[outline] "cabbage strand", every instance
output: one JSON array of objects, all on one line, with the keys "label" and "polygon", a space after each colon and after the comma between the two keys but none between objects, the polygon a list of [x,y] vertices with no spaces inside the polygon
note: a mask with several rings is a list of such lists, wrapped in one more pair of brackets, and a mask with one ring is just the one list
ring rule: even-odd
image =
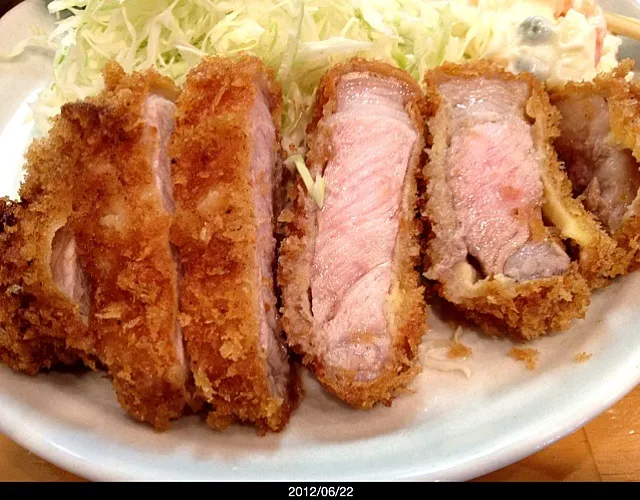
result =
[{"label": "cabbage strand", "polygon": [[116,60],[128,72],[155,66],[159,72],[170,77],[179,85],[183,84],[189,70],[207,55],[234,56],[243,52],[258,56],[275,72],[283,87],[282,145],[289,155],[305,153],[305,131],[310,119],[310,109],[319,80],[329,66],[357,55],[387,61],[407,71],[420,81],[425,71],[448,61],[457,62],[496,57],[509,45],[510,20],[505,9],[513,4],[510,0],[481,0],[478,6],[471,6],[468,0],[435,1],[415,0],[55,0],[48,5],[51,14],[72,13],[62,17],[50,40],[56,44],[53,84],[42,92],[33,109],[37,127],[43,133],[50,127],[49,118],[56,115],[64,102],[80,99],[99,92],[102,87],[101,71],[108,60]]}]

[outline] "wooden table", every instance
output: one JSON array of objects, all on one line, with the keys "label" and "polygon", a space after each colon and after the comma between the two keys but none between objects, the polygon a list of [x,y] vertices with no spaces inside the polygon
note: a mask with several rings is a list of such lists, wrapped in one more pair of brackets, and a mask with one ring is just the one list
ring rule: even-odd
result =
[{"label": "wooden table", "polygon": [[[640,385],[632,393],[615,406],[570,436],[515,464],[483,477],[478,481],[640,481]],[[81,481],[82,479],[52,465],[23,449],[0,434],[0,481]]]}]

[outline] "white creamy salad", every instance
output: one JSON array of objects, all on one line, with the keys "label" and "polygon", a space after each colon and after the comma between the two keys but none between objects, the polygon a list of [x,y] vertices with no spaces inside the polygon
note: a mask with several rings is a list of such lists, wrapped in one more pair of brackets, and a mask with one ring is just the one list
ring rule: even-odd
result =
[{"label": "white creamy salad", "polygon": [[482,57],[503,61],[514,72],[529,71],[552,86],[564,84],[569,81],[591,80],[599,72],[609,71],[617,65],[617,51],[622,39],[608,33],[602,9],[592,1],[575,0],[566,2],[515,0],[478,0],[477,2],[453,1],[450,7],[461,17],[469,17],[469,23],[475,15],[479,22],[491,26],[491,39]]}]

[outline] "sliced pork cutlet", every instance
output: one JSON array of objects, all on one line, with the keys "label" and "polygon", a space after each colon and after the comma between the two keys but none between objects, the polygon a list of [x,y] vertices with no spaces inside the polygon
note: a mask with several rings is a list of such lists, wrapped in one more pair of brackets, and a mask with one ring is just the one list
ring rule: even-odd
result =
[{"label": "sliced pork cutlet", "polygon": [[307,164],[312,177],[322,175],[326,184],[323,204],[320,208],[299,180],[292,208],[287,208],[282,218],[289,220],[279,259],[279,284],[282,290],[283,323],[289,345],[300,354],[325,388],[353,407],[369,408],[378,402],[389,404],[393,398],[417,373],[417,346],[426,326],[426,307],[419,274],[420,254],[417,185],[424,157],[424,97],[417,83],[405,72],[383,63],[355,59],[347,63],[335,66],[322,78],[314,107],[314,118],[309,130]]},{"label": "sliced pork cutlet", "polygon": [[254,424],[261,430],[281,431],[297,401],[297,375],[291,367],[281,332],[274,281],[276,250],[274,206],[279,205],[274,193],[281,191],[276,184],[281,167],[278,140],[282,103],[281,90],[259,59],[244,57],[236,60],[221,58],[206,59],[190,72],[178,105],[176,129],[171,142],[176,207],[173,240],[179,251],[184,272],[181,287],[181,321],[194,379],[201,396],[214,407],[207,420],[212,427],[223,428],[234,420]]},{"label": "sliced pork cutlet", "polygon": [[573,194],[599,221],[604,232],[612,238],[616,246],[612,269],[596,264],[588,271],[595,285],[607,284],[609,278],[628,272],[630,268],[637,268],[640,261],[640,199],[637,194],[640,184],[640,170],[638,160],[640,156],[640,105],[638,87],[625,81],[625,75],[634,68],[632,61],[625,61],[613,73],[600,75],[591,83],[572,83],[560,89],[555,89],[550,92],[551,101],[558,109],[562,117],[560,124],[560,134],[555,141],[555,147],[571,182]]},{"label": "sliced pork cutlet", "polygon": [[25,180],[20,189],[18,201],[0,199],[0,360],[14,369],[32,374],[59,364],[71,364],[78,360],[79,353],[90,364],[94,365],[87,339],[87,327],[90,310],[89,281],[81,265],[69,222],[72,206],[71,191],[69,187],[71,169],[79,154],[79,129],[61,115],[57,117],[48,137],[34,141],[26,155]]},{"label": "sliced pork cutlet", "polygon": [[579,271],[580,263],[572,260],[564,241],[598,239],[601,235],[597,223],[571,196],[569,182],[558,163],[550,141],[557,132],[557,115],[540,86],[530,74],[514,75],[491,63],[482,62],[461,66],[449,64],[427,73],[426,84],[431,116],[428,121],[430,140],[425,176],[428,184],[425,216],[430,226],[426,255],[427,276],[441,296],[457,306],[490,334],[507,333],[524,340],[568,327],[572,319],[583,317],[590,300],[590,289]]},{"label": "sliced pork cutlet", "polygon": [[0,267],[0,361],[15,370],[34,375],[41,370],[64,364],[71,364],[78,360],[78,352],[67,346],[85,332],[87,319],[82,310],[84,297],[75,294],[85,292],[74,285],[82,286],[82,275],[76,276],[73,267],[78,262],[73,257],[74,248],[57,242],[66,231],[65,226],[66,217],[61,213],[43,211],[56,204],[54,200],[42,198],[36,202],[25,201],[21,203],[5,200],[0,201],[0,249],[2,256]]},{"label": "sliced pork cutlet", "polygon": [[80,256],[91,281],[92,313],[88,322],[92,348],[110,374],[120,403],[133,418],[164,430],[171,420],[181,415],[185,406],[185,385],[188,373],[178,321],[178,281],[179,267],[170,243],[170,230],[174,205],[171,194],[170,167],[167,146],[174,125],[175,99],[178,92],[171,82],[152,71],[128,75],[117,65],[110,63],[105,70],[105,90],[95,98],[63,106],[62,117],[75,123],[82,132],[76,141],[81,154],[74,166],[72,229]]}]

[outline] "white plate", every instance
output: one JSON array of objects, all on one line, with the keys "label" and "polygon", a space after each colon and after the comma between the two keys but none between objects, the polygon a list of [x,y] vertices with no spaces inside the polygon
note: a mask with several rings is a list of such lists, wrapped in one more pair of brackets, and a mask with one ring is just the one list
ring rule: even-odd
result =
[{"label": "white plate", "polygon": [[[221,433],[209,429],[195,416],[178,421],[169,432],[159,434],[128,419],[116,403],[109,382],[96,375],[52,374],[28,378],[0,366],[0,431],[43,458],[87,478],[101,480],[131,479],[160,480],[317,480],[419,479],[465,480],[512,463],[561,438],[611,406],[640,382],[640,311],[636,305],[640,290],[640,272],[618,281],[595,296],[586,319],[576,322],[572,330],[530,344],[542,353],[537,369],[531,372],[506,355],[512,345],[508,341],[487,339],[469,331],[462,340],[474,349],[468,365],[474,372],[469,380],[461,374],[425,370],[412,386],[415,393],[398,398],[391,408],[380,408],[367,412],[350,410],[321,391],[315,382],[306,376],[307,397],[284,432],[259,438],[251,428],[235,426]],[[24,100],[46,81],[50,65],[49,55],[29,53],[14,64],[0,64],[0,125],[6,125],[0,137],[0,191],[11,192],[16,181],[24,145],[29,139],[28,109]],[[6,49],[25,35],[25,26],[50,22],[42,14],[43,1],[33,1],[18,7],[0,21],[0,50]],[[452,332],[432,313],[428,338],[449,338]],[[580,351],[594,354],[589,361],[579,364],[572,359]]]}]

